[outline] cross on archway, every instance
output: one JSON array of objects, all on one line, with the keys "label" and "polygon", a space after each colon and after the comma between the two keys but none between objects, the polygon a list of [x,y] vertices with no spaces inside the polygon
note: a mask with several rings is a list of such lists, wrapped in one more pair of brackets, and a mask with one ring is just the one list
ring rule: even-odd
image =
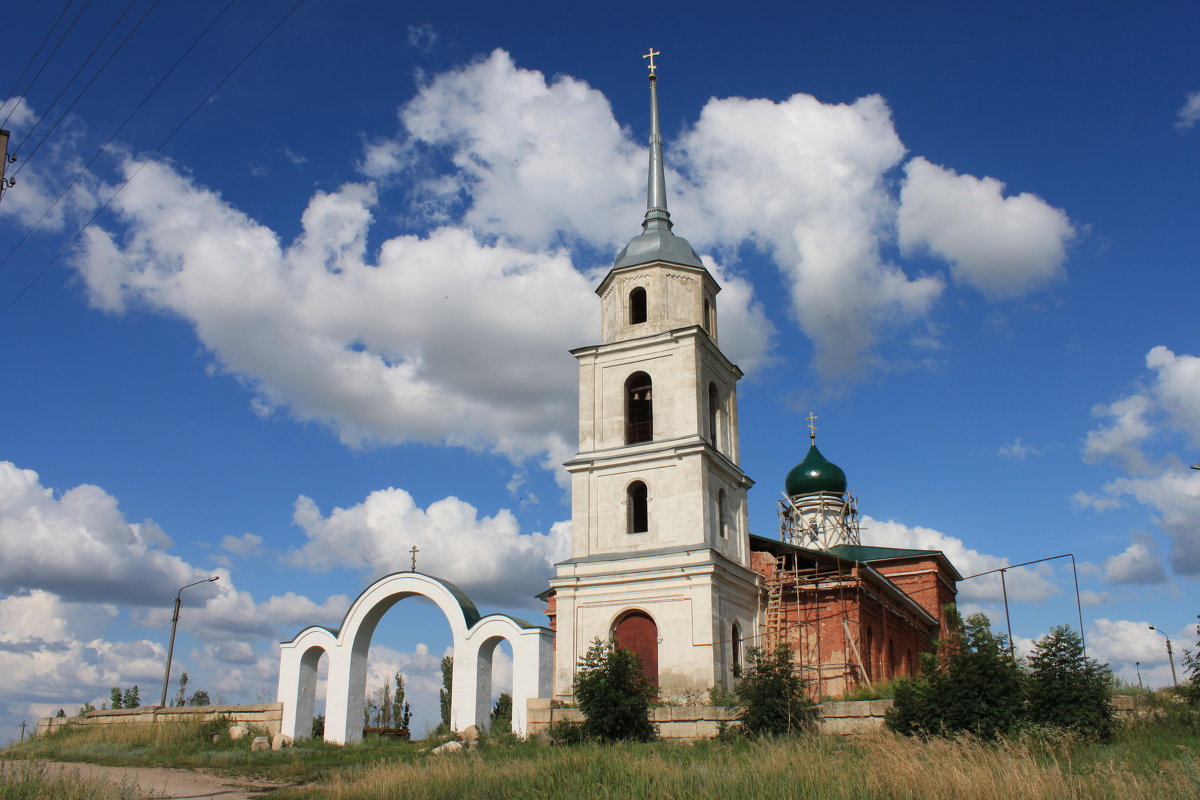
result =
[{"label": "cross on archway", "polygon": [[413,545],[410,550],[411,558],[411,570],[409,571],[416,572],[416,558],[417,554],[421,550],[415,545]]}]

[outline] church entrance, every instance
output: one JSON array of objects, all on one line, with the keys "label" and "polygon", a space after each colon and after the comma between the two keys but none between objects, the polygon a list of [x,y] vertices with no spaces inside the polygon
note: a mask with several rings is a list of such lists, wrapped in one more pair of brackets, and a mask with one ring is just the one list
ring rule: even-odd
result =
[{"label": "church entrance", "polygon": [[649,615],[640,611],[633,611],[622,617],[618,622],[614,630],[614,638],[619,646],[638,655],[641,660],[643,673],[649,682],[657,688],[659,684],[658,671],[658,640],[657,625]]}]

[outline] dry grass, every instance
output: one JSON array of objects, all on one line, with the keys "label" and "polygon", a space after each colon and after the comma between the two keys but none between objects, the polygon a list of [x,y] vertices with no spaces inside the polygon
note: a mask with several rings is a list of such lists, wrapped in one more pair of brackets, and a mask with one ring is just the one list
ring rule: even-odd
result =
[{"label": "dry grass", "polygon": [[971,740],[917,740],[882,734],[848,742],[827,737],[731,744],[583,746],[571,748],[519,748],[503,758],[493,753],[431,757],[418,762],[385,764],[344,773],[309,789],[284,791],[282,797],[368,800],[403,797],[407,800],[482,800],[486,798],[670,798],[674,800],[769,799],[885,800],[1065,800],[1070,797],[1091,800],[1193,800],[1200,795],[1200,761],[1187,755],[1141,772],[1122,762],[1101,760],[1080,766],[1069,759],[1075,743],[1035,741],[989,744]]},{"label": "dry grass", "polygon": [[89,779],[81,777],[77,772],[69,772],[53,777],[47,776],[45,765],[29,763],[16,763],[0,761],[0,800],[141,800],[143,796],[134,784],[127,782],[115,785],[103,779]]}]

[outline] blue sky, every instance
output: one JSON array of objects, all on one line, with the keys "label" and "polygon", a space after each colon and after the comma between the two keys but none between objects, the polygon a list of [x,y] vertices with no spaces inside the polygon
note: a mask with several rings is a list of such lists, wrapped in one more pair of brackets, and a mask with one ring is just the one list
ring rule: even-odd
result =
[{"label": "blue sky", "polygon": [[[1200,560],[1200,423],[1200,328],[1196,320],[1200,155],[1200,82],[1191,35],[1200,19],[1193,4],[923,4],[919,10],[881,3],[813,7],[608,4],[595,10],[538,3],[409,9],[386,3],[305,1],[209,100],[205,98],[294,3],[233,3],[175,70],[172,65],[225,3],[154,8],[67,114],[62,113],[151,3],[138,1],[55,104],[51,103],[125,5],[93,2],[31,85],[61,27],[2,108],[18,156],[0,213],[0,347],[0,549],[0,739],[17,735],[19,721],[106,698],[108,686],[138,684],[146,701],[159,695],[171,600],[180,585],[216,573],[221,581],[187,590],[174,673],[232,703],[274,695],[277,642],[311,623],[336,625],[352,597],[421,546],[420,568],[461,583],[483,608],[537,616],[536,594],[569,541],[569,504],[559,463],[575,451],[576,367],[566,350],[599,340],[595,284],[642,219],[648,115],[642,52],[657,48],[672,217],[725,287],[719,299],[723,349],[747,372],[738,392],[743,467],[752,478],[751,530],[773,537],[782,478],[806,451],[805,415],[817,413],[821,451],[845,469],[866,519],[864,543],[944,548],[964,574],[1071,551],[1077,558],[1089,649],[1127,680],[1170,681],[1160,626],[1177,644],[1194,646]],[[449,640],[431,607],[408,601],[387,616],[372,656],[373,674],[408,673],[421,724],[436,712],[437,663]],[[1061,561],[1008,574],[1014,636],[1021,645],[1076,617],[1070,572]],[[24,5],[6,18],[10,75],[26,64],[61,9]],[[962,604],[1004,623],[998,583],[963,583]],[[111,135],[113,141],[22,244],[35,222]]]}]

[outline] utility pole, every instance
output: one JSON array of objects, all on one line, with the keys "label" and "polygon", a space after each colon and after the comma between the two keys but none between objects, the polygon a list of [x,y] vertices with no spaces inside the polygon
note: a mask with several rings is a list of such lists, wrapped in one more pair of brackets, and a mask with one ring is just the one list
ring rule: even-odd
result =
[{"label": "utility pole", "polygon": [[20,741],[23,742],[27,725],[27,722],[23,719],[20,724],[21,730],[21,736]]},{"label": "utility pole", "polygon": [[8,130],[0,129],[0,199],[2,199],[5,189],[13,187],[13,179],[6,179],[4,176],[7,165],[16,161],[16,155],[9,155],[8,148],[10,133]]},{"label": "utility pole", "polygon": [[1173,681],[1173,685],[1177,688],[1178,684],[1173,656],[1173,650],[1171,641],[1169,637],[1166,633],[1152,625],[1147,628],[1163,635],[1166,640],[1166,644]]},{"label": "utility pole", "polygon": [[181,594],[184,589],[207,582],[218,581],[219,575],[182,586],[174,599],[174,610],[172,620],[172,624],[161,696],[160,707],[165,707],[169,682],[175,637],[181,603]]}]

